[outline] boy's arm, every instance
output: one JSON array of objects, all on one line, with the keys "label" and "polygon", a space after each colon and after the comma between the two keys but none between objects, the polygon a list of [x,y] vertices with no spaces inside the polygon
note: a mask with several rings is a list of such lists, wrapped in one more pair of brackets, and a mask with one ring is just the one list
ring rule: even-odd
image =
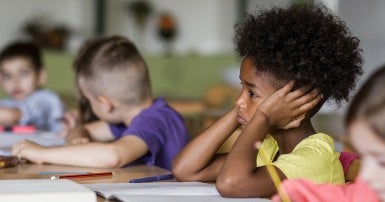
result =
[{"label": "boy's arm", "polygon": [[60,147],[43,147],[32,142],[26,141],[16,144],[12,148],[12,154],[21,158],[26,159],[34,163],[39,163],[37,164],[45,163],[65,165],[80,166],[92,167],[113,168],[121,167],[139,158],[147,153],[148,151],[147,145],[139,138],[135,136],[124,136],[118,140],[110,143],[101,143],[95,142],[77,145],[73,145]]},{"label": "boy's arm", "polygon": [[19,109],[15,108],[4,107],[0,106],[0,125],[9,126],[16,125],[18,124],[20,119],[21,119],[22,115],[21,111]]},{"label": "boy's arm", "polygon": [[237,117],[236,106],[234,108],[212,125],[206,129],[187,144],[177,155],[174,159],[172,165],[172,171],[176,179],[182,181],[215,181],[224,161],[225,154],[218,155],[216,153],[225,140],[239,127],[236,117]]},{"label": "boy's arm", "polygon": [[88,131],[89,134],[92,141],[104,142],[111,141],[115,139],[110,128],[108,123],[104,121],[100,120],[101,121],[95,121],[90,123],[84,124],[84,129]]},{"label": "boy's arm", "polygon": [[107,122],[103,121],[96,121],[84,125],[82,126],[77,126],[74,128],[69,130],[66,137],[66,142],[69,144],[79,144],[86,143],[91,141],[100,142],[108,142],[114,140],[114,137],[111,131]]},{"label": "boy's arm", "polygon": [[[256,168],[256,159],[258,152],[254,147],[254,143],[258,141],[262,142],[271,128],[290,129],[288,128],[298,127],[306,112],[315,107],[323,97],[315,90],[308,94],[304,94],[301,89],[291,92],[292,84],[289,84],[279,90],[262,103],[257,109],[254,115],[242,132],[232,148],[224,163],[220,174],[216,183],[218,190],[222,195],[230,197],[263,197],[270,196],[276,192],[276,190],[269,174],[265,166]],[[280,170],[276,168],[281,179],[287,178]]]}]

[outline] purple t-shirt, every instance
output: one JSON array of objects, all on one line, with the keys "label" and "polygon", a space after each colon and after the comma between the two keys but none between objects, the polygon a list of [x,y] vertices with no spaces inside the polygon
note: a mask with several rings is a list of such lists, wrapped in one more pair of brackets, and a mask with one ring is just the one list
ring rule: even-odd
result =
[{"label": "purple t-shirt", "polygon": [[133,135],[142,139],[147,145],[149,149],[149,153],[148,153],[137,160],[136,163],[145,163],[149,165],[154,165],[171,170],[171,163],[176,154],[184,147],[189,140],[189,136],[183,119],[180,114],[170,107],[167,104],[163,98],[157,98],[151,106],[143,110],[135,117],[133,119],[128,127],[122,124],[110,124],[110,128],[115,138],[117,139],[127,135]]}]

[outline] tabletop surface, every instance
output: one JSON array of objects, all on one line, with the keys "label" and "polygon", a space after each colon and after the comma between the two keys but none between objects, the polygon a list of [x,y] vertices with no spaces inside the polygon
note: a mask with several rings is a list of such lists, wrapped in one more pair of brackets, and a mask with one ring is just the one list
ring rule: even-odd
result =
[{"label": "tabletop surface", "polygon": [[[75,173],[84,172],[89,172],[93,173],[102,172],[113,172],[113,176],[92,177],[88,178],[76,179],[72,179],[80,184],[97,183],[126,183],[130,180],[135,178],[139,178],[158,175],[170,174],[170,171],[159,167],[144,165],[137,165],[120,168],[106,169],[108,168],[96,168],[80,167],[57,165],[43,164],[39,164],[21,163],[14,167],[0,169],[0,180],[7,179],[49,179],[54,174],[40,174],[38,173],[61,172],[71,172]],[[98,202],[109,201],[98,196]]]}]

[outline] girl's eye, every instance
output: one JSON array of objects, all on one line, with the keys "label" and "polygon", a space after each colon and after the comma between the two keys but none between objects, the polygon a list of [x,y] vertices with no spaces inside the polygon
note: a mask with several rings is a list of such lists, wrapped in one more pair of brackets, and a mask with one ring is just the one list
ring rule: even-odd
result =
[{"label": "girl's eye", "polygon": [[249,91],[249,94],[251,98],[256,98],[258,96],[256,94],[251,91]]}]

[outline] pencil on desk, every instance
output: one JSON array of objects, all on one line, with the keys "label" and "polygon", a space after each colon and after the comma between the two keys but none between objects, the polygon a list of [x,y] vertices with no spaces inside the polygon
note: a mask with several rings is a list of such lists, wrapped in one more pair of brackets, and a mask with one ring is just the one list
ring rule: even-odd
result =
[{"label": "pencil on desk", "polygon": [[281,186],[281,181],[279,176],[277,172],[272,164],[268,162],[268,158],[263,148],[261,147],[262,143],[258,141],[254,145],[255,148],[258,149],[260,155],[262,159],[262,160],[266,162],[266,167],[269,174],[277,190],[279,195],[283,202],[290,202],[290,200],[284,189]]},{"label": "pencil on desk", "polygon": [[112,176],[113,174],[113,172],[103,172],[101,173],[92,173],[80,174],[66,175],[62,175],[52,176],[49,178],[53,180],[56,179],[80,179],[84,178],[101,177]]}]

